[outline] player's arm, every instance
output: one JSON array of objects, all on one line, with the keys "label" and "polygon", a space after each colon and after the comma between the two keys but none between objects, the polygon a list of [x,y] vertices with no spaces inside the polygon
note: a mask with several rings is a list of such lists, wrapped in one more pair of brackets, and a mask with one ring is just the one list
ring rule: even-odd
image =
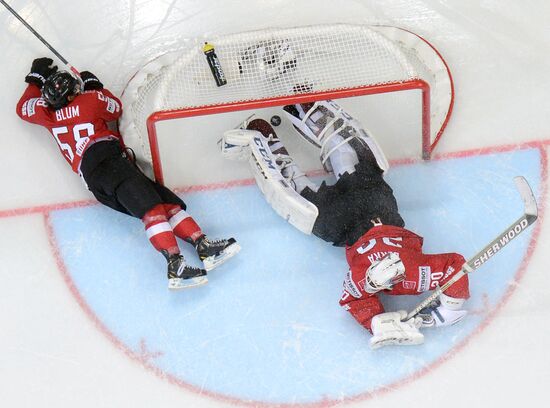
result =
[{"label": "player's arm", "polygon": [[31,123],[43,125],[45,121],[47,121],[49,117],[47,104],[41,96],[41,91],[35,84],[29,84],[17,104],[16,108],[16,112],[19,117],[24,120]]},{"label": "player's arm", "polygon": [[371,264],[363,278],[363,272],[358,273],[348,272],[344,285],[344,294],[339,303],[349,311],[356,320],[373,334],[370,340],[370,344],[373,349],[388,345],[408,345],[421,344],[424,338],[418,329],[421,325],[422,318],[406,320],[407,312],[403,310],[392,312],[385,312],[382,304],[378,298],[377,292],[384,290],[390,290],[395,282],[401,281],[404,276],[403,264],[396,253],[391,253],[379,261]]},{"label": "player's arm", "polygon": [[16,112],[20,118],[31,123],[42,124],[49,117],[46,103],[41,97],[41,89],[48,77],[57,71],[57,66],[52,66],[53,60],[46,57],[34,59],[30,71],[25,78],[25,82],[29,84],[17,104],[16,108]]},{"label": "player's arm", "polygon": [[81,78],[84,86],[83,91],[97,91],[98,112],[101,118],[108,122],[116,121],[122,114],[122,104],[120,100],[104,87],[103,83],[92,73],[88,71],[83,71],[81,74]]},{"label": "player's arm", "polygon": [[102,90],[98,92],[98,98],[99,102],[100,110],[102,117],[106,122],[110,122],[118,120],[122,114],[122,104],[120,100],[115,96],[107,89],[103,88]]},{"label": "player's arm", "polygon": [[376,315],[384,312],[384,308],[377,295],[376,294],[372,295],[365,293],[360,283],[355,280],[351,271],[348,272],[344,281],[344,289],[343,294],[340,300],[340,305],[351,314],[358,323],[371,332],[371,320]]}]

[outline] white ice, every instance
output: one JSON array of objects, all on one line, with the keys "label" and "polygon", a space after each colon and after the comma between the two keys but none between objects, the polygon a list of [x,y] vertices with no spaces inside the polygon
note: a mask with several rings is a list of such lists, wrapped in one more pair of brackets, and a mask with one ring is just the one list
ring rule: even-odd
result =
[{"label": "white ice", "polygon": [[[296,1],[283,0],[195,1],[40,1],[12,0],[10,4],[77,68],[94,71],[114,93],[121,93],[127,80],[141,65],[181,39],[264,28],[341,22],[390,24],[405,27],[430,39],[444,54],[454,74],[456,97],[455,111],[437,152],[441,154],[499,148],[518,153],[529,143],[541,150],[543,172],[537,194],[546,199],[550,103],[550,53],[550,5],[544,1],[471,1],[453,2],[432,0]],[[60,156],[50,136],[44,130],[21,122],[15,114],[15,104],[24,88],[23,79],[33,58],[51,53],[5,10],[0,8],[2,62],[0,83],[4,95],[0,102],[2,125],[0,145],[5,158],[0,162],[2,194],[0,200],[0,257],[1,261],[0,308],[0,400],[3,406],[174,407],[276,406],[267,397],[257,402],[212,396],[209,389],[191,388],[146,367],[150,357],[145,344],[141,363],[129,357],[79,302],[50,244],[49,211],[83,202],[84,206],[93,198]],[[458,407],[471,406],[510,407],[522,404],[544,404],[547,399],[545,387],[550,383],[550,357],[546,354],[550,343],[550,294],[544,274],[550,258],[546,252],[550,234],[543,212],[538,223],[534,245],[530,250],[528,265],[517,285],[508,300],[465,346],[392,389],[344,402],[342,406],[409,407],[439,406]],[[498,189],[499,178],[489,170],[480,174],[480,182]],[[83,236],[72,253],[87,252],[95,243]],[[491,213],[492,229],[513,221]],[[483,219],[468,226],[472,236],[485,228]],[[182,354],[194,353],[198,344],[180,344]],[[508,166],[507,158],[494,155],[498,169]],[[102,228],[114,228],[99,217],[91,219]],[[451,181],[460,185],[460,171],[454,172]],[[117,298],[109,299],[113,308],[121,308]],[[141,236],[140,225],[133,224],[135,236]],[[320,398],[312,406],[330,406]],[[108,215],[105,219],[118,223],[116,216]],[[320,363],[331,356],[318,355]],[[469,164],[469,183],[474,168]],[[538,204],[544,211],[547,200]]]}]

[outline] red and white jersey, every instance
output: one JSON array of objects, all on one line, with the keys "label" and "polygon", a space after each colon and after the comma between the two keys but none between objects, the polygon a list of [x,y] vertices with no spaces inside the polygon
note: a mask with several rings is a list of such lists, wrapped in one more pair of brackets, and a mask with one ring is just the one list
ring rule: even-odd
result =
[{"label": "red and white jersey", "polygon": [[99,91],[86,91],[78,96],[65,107],[57,110],[48,107],[45,101],[41,96],[41,92],[37,86],[31,84],[27,88],[17,104],[17,114],[25,121],[46,127],[54,137],[62,154],[75,172],[79,172],[80,163],[84,152],[91,143],[99,139],[110,137],[120,139],[120,134],[108,129],[107,123],[118,119],[122,113],[121,101],[105,88]]},{"label": "red and white jersey", "polygon": [[[398,253],[405,267],[405,279],[391,289],[382,292],[391,295],[413,295],[435,289],[442,285],[459,271],[465,262],[464,257],[456,253],[432,254],[422,254],[423,238],[406,229],[394,226],[380,225],[372,228],[352,246],[346,248],[346,256],[350,269],[345,277],[343,294],[339,304],[350,312],[359,323],[369,330],[372,317],[385,311],[379,299],[377,294],[369,294],[364,289],[367,269],[373,262],[382,258],[390,252]],[[465,299],[469,298],[469,287],[467,274],[446,290],[445,294],[452,297]]]}]

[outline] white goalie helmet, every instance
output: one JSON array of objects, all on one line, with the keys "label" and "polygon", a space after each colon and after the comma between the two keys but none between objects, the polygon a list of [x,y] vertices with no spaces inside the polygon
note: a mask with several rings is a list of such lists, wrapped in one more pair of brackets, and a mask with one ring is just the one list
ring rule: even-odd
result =
[{"label": "white goalie helmet", "polygon": [[400,258],[398,253],[394,252],[390,252],[386,256],[379,260],[372,263],[366,271],[364,290],[368,293],[373,294],[383,290],[392,289],[393,286],[405,279],[405,268],[403,263]]}]

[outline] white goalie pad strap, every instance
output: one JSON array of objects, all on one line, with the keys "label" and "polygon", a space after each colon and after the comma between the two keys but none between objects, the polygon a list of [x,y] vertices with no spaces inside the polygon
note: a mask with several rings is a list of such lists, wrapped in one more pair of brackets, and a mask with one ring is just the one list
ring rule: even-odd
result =
[{"label": "white goalie pad strap", "polygon": [[318,210],[316,206],[297,193],[282,175],[278,166],[265,138],[258,132],[258,134],[254,136],[250,145],[250,162],[251,168],[258,186],[264,195],[267,201],[278,214],[299,230],[307,234],[311,234],[316,219],[318,215]]},{"label": "white goalie pad strap", "polygon": [[[299,129],[301,133],[306,139],[306,140],[314,145],[319,148],[321,148],[321,145],[319,141],[317,136],[306,123],[306,122],[309,117],[309,115],[304,116],[304,118],[300,119],[296,117],[288,112],[284,111],[287,117],[297,129]],[[312,108],[309,112],[310,112],[314,109]]]},{"label": "white goalie pad strap", "polygon": [[253,137],[258,134],[261,135],[258,131],[241,129],[230,129],[232,130],[225,131],[220,142],[221,152],[223,157],[230,160],[243,161],[248,160],[250,156],[250,151],[249,144]]},{"label": "white goalie pad strap", "polygon": [[402,310],[395,312],[388,312],[377,315],[372,318],[371,327],[373,336],[370,340],[370,348],[375,349],[390,345],[417,345],[424,343],[424,335],[420,332],[418,328],[421,324],[421,318],[417,317],[406,321],[402,321],[407,315],[407,311]]}]

